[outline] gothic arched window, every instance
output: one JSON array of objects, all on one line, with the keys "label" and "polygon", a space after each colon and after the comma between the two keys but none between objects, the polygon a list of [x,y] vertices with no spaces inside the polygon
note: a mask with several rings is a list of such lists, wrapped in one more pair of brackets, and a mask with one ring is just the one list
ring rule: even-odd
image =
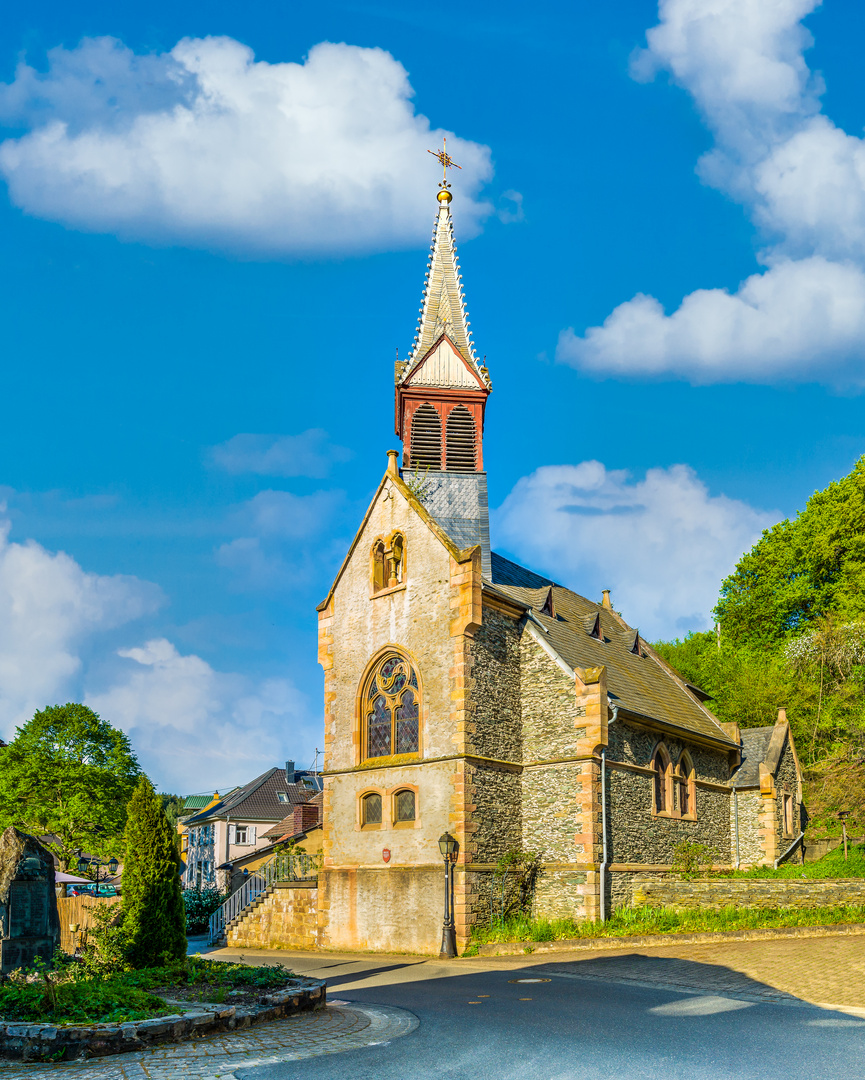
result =
[{"label": "gothic arched window", "polygon": [[670,796],[669,785],[671,770],[670,758],[662,744],[654,752],[652,766],[654,771],[653,784],[654,813],[668,813],[670,809]]},{"label": "gothic arched window", "polygon": [[476,471],[475,422],[469,410],[463,405],[457,405],[448,415],[446,427],[446,467],[448,471]]},{"label": "gothic arched window", "polygon": [[691,759],[687,752],[683,752],[679,760],[676,772],[676,780],[678,788],[678,809],[681,816],[686,817],[696,816],[695,785],[695,772]]},{"label": "gothic arched window", "polygon": [[363,708],[363,731],[362,736],[363,758],[373,758],[418,752],[419,738],[420,696],[417,674],[409,662],[398,653],[388,653],[376,664],[366,682],[362,698]]},{"label": "gothic arched window", "polygon": [[413,415],[411,426],[410,465],[411,469],[428,468],[442,470],[442,429],[440,415],[430,403],[423,403]]}]

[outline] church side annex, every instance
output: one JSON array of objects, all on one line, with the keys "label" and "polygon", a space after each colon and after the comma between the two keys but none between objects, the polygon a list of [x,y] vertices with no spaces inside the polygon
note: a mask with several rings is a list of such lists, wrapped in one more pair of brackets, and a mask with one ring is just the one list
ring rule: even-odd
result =
[{"label": "church side annex", "polygon": [[414,349],[395,371],[396,430],[404,452],[389,451],[388,467],[319,614],[319,661],[324,670],[325,723],[323,865],[318,880],[318,945],[327,948],[438,953],[442,933],[443,877],[438,836],[450,831],[460,844],[454,883],[457,944],[467,943],[474,923],[488,920],[495,862],[512,849],[538,853],[543,861],[534,901],[536,916],[598,918],[629,899],[633,873],[668,870],[676,845],[685,838],[709,845],[718,866],[801,858],[801,776],[786,718],[747,733],[716,720],[699,689],[683,682],[613,608],[608,592],[596,603],[491,551],[482,437],[491,381],[472,344],[455,246],[447,179],[442,184]]}]

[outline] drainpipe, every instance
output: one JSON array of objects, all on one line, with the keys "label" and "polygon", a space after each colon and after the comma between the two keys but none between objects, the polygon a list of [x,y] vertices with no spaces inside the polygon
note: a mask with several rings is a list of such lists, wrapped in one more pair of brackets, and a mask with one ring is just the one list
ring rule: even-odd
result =
[{"label": "drainpipe", "polygon": [[[602,861],[600,869],[600,918],[603,923],[607,920],[606,887],[606,881],[608,861],[607,812],[606,787],[606,745],[601,750],[601,787],[602,809]],[[619,705],[612,705],[612,717],[608,723],[608,730],[616,721],[618,717]]]},{"label": "drainpipe", "polygon": [[734,816],[735,838],[735,845],[736,859],[735,866],[737,870],[740,868],[740,846],[739,827],[738,804],[738,794],[737,787],[733,784]]}]

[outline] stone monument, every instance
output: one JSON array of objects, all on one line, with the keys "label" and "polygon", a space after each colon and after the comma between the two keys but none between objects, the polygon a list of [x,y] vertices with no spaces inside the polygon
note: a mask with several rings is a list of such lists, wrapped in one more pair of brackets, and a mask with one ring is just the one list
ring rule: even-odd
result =
[{"label": "stone monument", "polygon": [[17,968],[30,966],[38,956],[49,964],[60,942],[60,928],[55,888],[55,875],[52,855],[35,838],[10,826],[0,836],[0,978]]}]

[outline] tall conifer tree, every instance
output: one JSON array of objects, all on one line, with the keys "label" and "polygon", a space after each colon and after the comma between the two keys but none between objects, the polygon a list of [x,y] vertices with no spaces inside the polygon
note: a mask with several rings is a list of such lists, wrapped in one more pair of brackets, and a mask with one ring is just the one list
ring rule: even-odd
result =
[{"label": "tall conifer tree", "polygon": [[129,962],[136,968],[155,966],[170,960],[181,959],[186,952],[185,917],[180,878],[180,861],[175,844],[175,834],[162,807],[161,801],[147,777],[142,775],[128,806],[126,837],[127,854],[123,875],[124,926],[129,935]]}]

